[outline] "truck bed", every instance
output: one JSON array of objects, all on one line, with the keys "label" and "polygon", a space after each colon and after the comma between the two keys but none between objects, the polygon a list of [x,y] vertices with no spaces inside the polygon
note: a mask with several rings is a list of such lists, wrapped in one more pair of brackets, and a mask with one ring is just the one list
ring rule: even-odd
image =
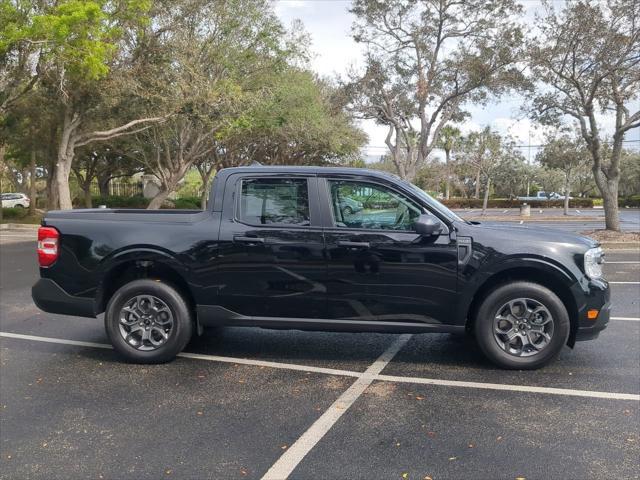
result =
[{"label": "truck bed", "polygon": [[200,221],[210,213],[202,210],[175,210],[171,209],[163,210],[129,209],[97,209],[56,210],[47,212],[43,222],[46,226],[48,220],[54,221],[59,220],[79,220],[128,222],[126,221],[145,222],[191,223]]}]

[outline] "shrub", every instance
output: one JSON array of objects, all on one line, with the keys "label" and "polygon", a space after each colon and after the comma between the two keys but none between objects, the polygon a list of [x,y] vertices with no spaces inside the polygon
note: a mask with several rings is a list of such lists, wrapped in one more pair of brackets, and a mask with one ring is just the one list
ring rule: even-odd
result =
[{"label": "shrub", "polygon": [[175,207],[180,210],[200,210],[200,199],[195,197],[188,197],[184,198],[177,198],[172,201]]},{"label": "shrub", "polygon": [[201,210],[201,199],[197,197],[183,197],[172,200],[172,201],[176,209],[192,209]]},{"label": "shrub", "polygon": [[23,219],[28,215],[28,210],[24,208],[2,208],[3,220],[18,220]]},{"label": "shrub", "polygon": [[640,208],[640,194],[636,195],[634,195],[624,198],[619,199],[619,206],[624,207],[636,208]]},{"label": "shrub", "polygon": [[[560,208],[564,206],[564,200],[558,200],[540,201],[536,200],[527,202],[516,199],[488,199],[487,208],[518,208],[525,202],[533,208]],[[450,208],[482,208],[483,203],[483,199],[452,198],[448,200],[441,200],[442,203]],[[570,208],[589,208],[593,207],[593,200],[588,198],[576,198],[570,200],[569,204]]]},{"label": "shrub", "polygon": [[103,197],[97,196],[92,198],[92,203],[95,209],[100,205],[105,205],[109,208],[123,208],[142,209],[146,209],[150,200],[140,196],[124,197],[126,196],[111,196]]}]

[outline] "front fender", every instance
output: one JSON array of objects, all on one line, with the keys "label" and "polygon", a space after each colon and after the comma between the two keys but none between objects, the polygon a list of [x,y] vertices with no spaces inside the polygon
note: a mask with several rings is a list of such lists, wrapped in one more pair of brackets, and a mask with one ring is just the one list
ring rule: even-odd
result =
[{"label": "front fender", "polygon": [[459,286],[460,298],[456,315],[458,322],[462,324],[466,322],[471,307],[479,292],[481,293],[488,286],[512,277],[524,280],[530,279],[533,281],[545,283],[543,279],[547,279],[549,283],[556,284],[560,283],[569,289],[578,282],[580,277],[564,264],[547,257],[531,255],[518,255],[500,259],[481,267],[472,272],[466,271],[460,277],[460,282]]}]

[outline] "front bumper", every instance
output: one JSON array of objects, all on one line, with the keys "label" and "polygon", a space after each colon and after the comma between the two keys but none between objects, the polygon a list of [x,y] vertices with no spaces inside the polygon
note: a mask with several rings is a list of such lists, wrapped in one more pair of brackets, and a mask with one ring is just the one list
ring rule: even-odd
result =
[{"label": "front bumper", "polygon": [[94,299],[74,296],[69,294],[53,280],[45,278],[40,278],[32,288],[32,298],[37,307],[46,312],[51,313],[87,317],[95,317],[94,303]]},{"label": "front bumper", "polygon": [[[611,304],[609,284],[603,280],[589,280],[585,282],[586,290],[580,287],[580,295],[576,295],[578,310],[578,316],[577,329],[575,333],[575,341],[582,341],[594,339],[598,337],[599,333],[607,327],[610,319]],[[589,319],[587,313],[590,310],[598,310],[599,313],[595,319]]]}]

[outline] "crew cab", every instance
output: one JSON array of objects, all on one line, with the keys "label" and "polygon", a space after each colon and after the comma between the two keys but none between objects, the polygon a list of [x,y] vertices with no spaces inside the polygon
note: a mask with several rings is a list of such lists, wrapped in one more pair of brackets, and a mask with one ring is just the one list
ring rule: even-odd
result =
[{"label": "crew cab", "polygon": [[[499,366],[511,369],[534,369],[551,361],[565,345],[572,347],[577,340],[594,339],[610,320],[610,292],[601,270],[604,255],[596,242],[588,238],[554,230],[541,231],[519,226],[481,224],[464,220],[415,186],[392,175],[367,169],[251,166],[220,170],[213,183],[206,211],[95,209],[47,212],[38,233],[38,254],[41,277],[31,290],[36,306],[47,312],[96,318],[103,311],[106,331],[116,350],[131,362],[154,363],[172,360],[187,344],[192,336],[210,326],[250,326],[267,328],[359,332],[472,334],[485,355]],[[359,205],[346,213],[344,205]]]}]

